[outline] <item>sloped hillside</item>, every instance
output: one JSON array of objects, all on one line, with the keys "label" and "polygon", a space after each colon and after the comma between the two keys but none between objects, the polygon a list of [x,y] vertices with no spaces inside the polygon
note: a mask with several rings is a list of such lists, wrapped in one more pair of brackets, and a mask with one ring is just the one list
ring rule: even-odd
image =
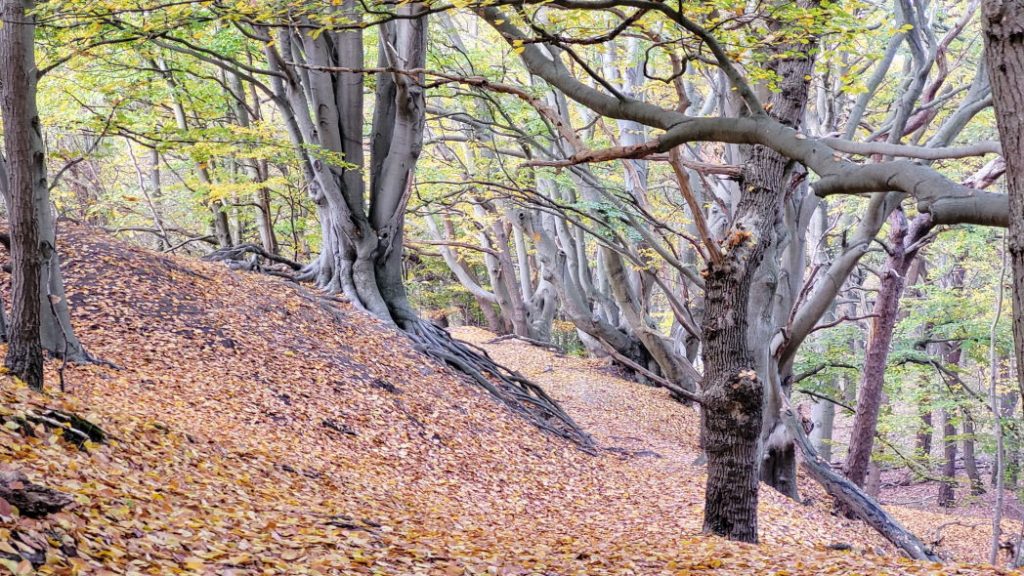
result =
[{"label": "sloped hillside", "polygon": [[[69,296],[78,333],[91,352],[116,366],[68,367],[66,395],[35,396],[4,377],[0,417],[8,419],[49,406],[85,414],[114,437],[106,444],[78,448],[43,427],[0,427],[0,471],[20,470],[33,482],[71,494],[76,503],[65,511],[34,521],[0,505],[0,566],[18,573],[69,574],[499,574],[885,573],[948,574],[991,573],[979,568],[902,562],[864,526],[829,516],[823,505],[800,507],[766,490],[762,509],[762,546],[740,545],[700,535],[703,476],[696,457],[697,417],[660,393],[598,373],[592,364],[560,366],[558,357],[509,343],[507,360],[530,359],[527,366],[609,450],[596,458],[534,430],[447,369],[416,353],[402,336],[346,305],[274,278],[226,270],[224,266],[153,254],[110,239],[91,229],[66,225],[62,231]],[[48,381],[55,384],[57,363],[49,363]],[[831,551],[828,545],[851,544],[853,551]]]}]

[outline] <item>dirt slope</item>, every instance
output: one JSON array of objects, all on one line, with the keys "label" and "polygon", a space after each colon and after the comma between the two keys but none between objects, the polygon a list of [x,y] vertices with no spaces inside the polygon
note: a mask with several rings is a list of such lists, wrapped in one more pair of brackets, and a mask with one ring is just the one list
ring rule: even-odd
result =
[{"label": "dirt slope", "polygon": [[[67,370],[68,395],[34,396],[4,376],[0,389],[0,420],[49,406],[78,411],[100,424],[117,440],[82,451],[39,427],[32,438],[24,429],[0,428],[0,469],[19,469],[35,482],[73,494],[73,508],[37,521],[0,508],[0,568],[30,574],[35,561],[43,574],[653,574],[984,573],[982,569],[909,563],[898,559],[865,527],[829,516],[824,505],[798,507],[767,490],[762,504],[762,546],[739,545],[700,535],[703,470],[694,464],[697,416],[659,393],[598,372],[598,364],[560,358],[510,342],[493,350],[538,379],[606,446],[628,449],[592,457],[530,428],[449,371],[418,355],[402,336],[345,304],[326,301],[277,279],[229,271],[221,266],[154,254],[108,239],[95,231],[68,225],[62,230],[69,295],[79,336],[94,354],[121,367],[72,367]],[[840,542],[852,544],[853,552],[833,552],[825,547]],[[461,336],[484,341],[488,335],[463,330]],[[56,383],[56,363],[50,363],[49,382]]]}]

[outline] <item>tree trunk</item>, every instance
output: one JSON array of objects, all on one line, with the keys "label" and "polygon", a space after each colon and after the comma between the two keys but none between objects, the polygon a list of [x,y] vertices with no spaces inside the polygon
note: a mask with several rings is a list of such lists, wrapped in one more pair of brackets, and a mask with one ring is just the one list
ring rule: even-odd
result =
[{"label": "tree trunk", "polygon": [[1014,345],[1018,388],[1024,396],[1024,340],[1024,113],[1024,4],[1024,0],[984,0],[982,8],[982,24],[985,43],[985,56],[990,76],[996,121],[1006,165],[1007,191],[1009,202],[1008,248],[1013,280],[1012,301]]},{"label": "tree trunk", "polygon": [[[984,483],[978,469],[975,451],[975,427],[973,418],[968,410],[964,409],[962,412],[963,416],[963,453],[964,465],[966,474],[970,481],[972,495],[978,496],[985,493]],[[999,445],[1003,444],[1000,440]]]},{"label": "tree trunk", "polygon": [[816,451],[825,462],[831,462],[832,456],[832,437],[834,425],[835,413],[835,404],[830,401],[819,400],[814,403],[812,415],[812,419],[814,424],[810,438]]},{"label": "tree trunk", "polygon": [[[253,202],[257,208],[256,215],[257,227],[262,247],[269,253],[277,255],[278,249],[277,241],[274,231],[270,200],[270,190],[262,185],[253,195]],[[259,98],[253,97],[253,112],[256,117],[251,114],[248,105],[248,96],[242,80],[237,74],[227,73],[226,78],[227,89],[234,104],[233,108],[235,119],[240,127],[246,129],[250,128],[253,120],[260,120],[260,111]],[[264,184],[269,177],[267,160],[255,159],[247,159],[240,162],[243,166],[247,176],[253,183]]]},{"label": "tree trunk", "polygon": [[[777,268],[779,231],[784,202],[791,185],[788,159],[760,145],[748,147],[740,183],[741,196],[725,241],[721,262],[711,258],[705,270],[705,315],[701,324],[704,337],[703,430],[708,473],[705,500],[704,530],[736,540],[756,542],[758,490],[763,459],[768,459],[769,483],[787,495],[797,494],[793,439],[775,443],[763,442],[766,397],[774,397],[781,404],[784,393],[780,375],[768,373],[768,340],[757,336],[776,331],[757,304],[765,301],[765,294],[752,294],[755,281],[759,290],[773,290],[769,272]],[[803,118],[814,54],[804,46],[779,45],[770,48],[778,53],[790,50],[788,58],[771,58],[768,65],[778,77],[779,87],[766,106],[770,115],[786,125],[797,127]],[[789,434],[785,429],[767,431],[769,438]],[[771,420],[778,420],[777,407],[772,405]],[[800,3],[802,7],[814,6],[816,2]],[[766,393],[766,386],[772,386],[771,394]]]},{"label": "tree trunk", "polygon": [[907,247],[912,247],[930,230],[930,217],[926,214],[917,215],[909,226],[904,213],[897,211],[890,218],[891,228],[889,239],[890,254],[887,258],[873,310],[873,318],[867,344],[863,369],[857,397],[857,412],[854,421],[849,450],[844,467],[846,476],[858,486],[863,487],[868,470],[879,413],[882,405],[884,378],[893,332],[898,316],[899,301],[904,289],[906,275],[916,253],[916,247],[908,252]]},{"label": "tree trunk", "polygon": [[[763,255],[763,241],[732,251],[737,261],[708,266],[706,278],[706,316],[703,328],[705,338],[704,357],[705,369],[703,386],[704,394],[702,428],[705,452],[708,460],[703,530],[736,540],[757,542],[757,512],[760,456],[759,439],[762,421],[763,385],[754,369],[754,359],[747,343],[747,307],[751,273],[745,273],[741,258],[746,258],[747,266],[754,267]],[[763,224],[772,214],[763,214],[755,230],[762,231],[766,228]],[[753,198],[769,196],[769,192],[761,192]]]},{"label": "tree trunk", "polygon": [[942,481],[939,482],[937,504],[941,507],[951,507],[955,504],[956,466],[957,447],[956,434],[956,428],[952,421],[952,414],[946,410],[942,410],[944,458],[942,469]]},{"label": "tree trunk", "polygon": [[[1019,418],[1016,414],[1017,408],[1020,404],[1020,393],[1008,391],[1002,394],[999,403],[1000,417],[1004,427],[1004,455],[1003,480],[1006,488],[1016,490],[1020,466],[1020,435]],[[1006,363],[1001,363],[999,381],[1004,382],[1009,381],[1010,371]],[[991,479],[991,486],[996,487],[998,479],[997,475],[993,473]]]},{"label": "tree trunk", "polygon": [[[151,62],[155,68],[160,71],[171,93],[171,105],[174,112],[177,128],[183,132],[189,129],[188,121],[179,85],[171,70],[162,59],[157,59]],[[218,200],[206,201],[207,208],[211,211],[211,230],[217,241],[219,247],[224,248],[232,246],[231,233],[227,215],[223,208],[223,203]],[[208,167],[204,163],[196,161],[196,173],[200,181],[208,189],[212,183]]]},{"label": "tree trunk", "polygon": [[866,494],[873,498],[877,498],[881,487],[881,468],[875,460],[869,461],[868,470],[863,487]]},{"label": "tree trunk", "polygon": [[930,397],[926,395],[920,401],[918,405],[918,413],[921,424],[918,432],[916,436],[915,449],[915,453],[921,457],[926,463],[929,460],[932,448],[933,424],[933,414]]},{"label": "tree trunk", "polygon": [[43,166],[42,150],[38,143],[39,119],[35,112],[34,27],[26,13],[33,3],[20,0],[3,0],[0,34],[0,103],[4,125],[4,143],[7,163],[6,170],[8,206],[11,222],[12,293],[12,313],[8,336],[9,347],[5,362],[7,368],[34,390],[41,391],[43,387],[43,360],[40,336],[41,308],[39,299],[43,260],[35,193],[35,183]]}]

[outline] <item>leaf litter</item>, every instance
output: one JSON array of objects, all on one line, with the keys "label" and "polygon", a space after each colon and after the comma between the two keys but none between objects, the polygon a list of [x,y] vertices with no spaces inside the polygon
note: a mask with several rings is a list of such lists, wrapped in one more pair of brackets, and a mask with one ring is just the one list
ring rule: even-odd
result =
[{"label": "leaf litter", "polygon": [[[0,426],[0,469],[22,471],[31,481],[73,496],[74,504],[59,513],[31,520],[0,504],[0,569],[16,574],[328,574],[461,575],[912,574],[1007,574],[983,565],[985,529],[970,538],[946,537],[943,551],[957,562],[940,565],[903,560],[865,525],[830,515],[828,498],[805,479],[800,486],[810,505],[801,506],[767,489],[761,491],[760,545],[739,544],[701,534],[704,471],[697,461],[698,415],[662,392],[617,378],[601,362],[563,357],[516,341],[487,345],[493,335],[472,328],[457,329],[456,336],[484,345],[497,358],[541,383],[608,450],[594,457],[533,428],[448,369],[415,352],[407,339],[362,312],[280,280],[135,248],[86,227],[65,225],[62,235],[67,290],[77,332],[93,354],[118,366],[73,366],[67,370],[68,395],[36,395],[5,375],[0,386],[0,420],[43,408],[75,413],[102,427],[111,438],[77,447],[56,430]],[[899,517],[917,530],[933,529],[942,518],[925,517],[917,526],[913,511]],[[55,382],[58,362],[49,362],[48,382]]]}]

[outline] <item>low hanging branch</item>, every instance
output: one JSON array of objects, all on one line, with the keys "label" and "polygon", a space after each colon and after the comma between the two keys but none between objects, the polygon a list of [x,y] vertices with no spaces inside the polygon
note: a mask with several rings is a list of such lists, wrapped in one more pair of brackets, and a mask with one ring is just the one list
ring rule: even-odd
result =
[{"label": "low hanging branch", "polygon": [[512,340],[520,341],[536,347],[542,348],[558,354],[564,354],[564,350],[557,345],[515,334],[508,334],[503,336],[499,336],[488,341],[487,344],[496,344]]},{"label": "low hanging branch", "polygon": [[454,339],[443,329],[431,323],[421,320],[414,323],[406,330],[418,350],[459,370],[513,411],[543,430],[572,442],[588,453],[596,454],[598,450],[593,440],[542,388],[519,373],[495,362],[484,350],[467,343]]},{"label": "low hanging branch", "polygon": [[699,404],[703,404],[703,396],[698,392],[692,392],[673,382],[654,373],[615,350],[613,347],[603,340],[598,340],[607,353],[614,359],[660,386],[670,391],[673,396],[682,401],[692,401]]}]

